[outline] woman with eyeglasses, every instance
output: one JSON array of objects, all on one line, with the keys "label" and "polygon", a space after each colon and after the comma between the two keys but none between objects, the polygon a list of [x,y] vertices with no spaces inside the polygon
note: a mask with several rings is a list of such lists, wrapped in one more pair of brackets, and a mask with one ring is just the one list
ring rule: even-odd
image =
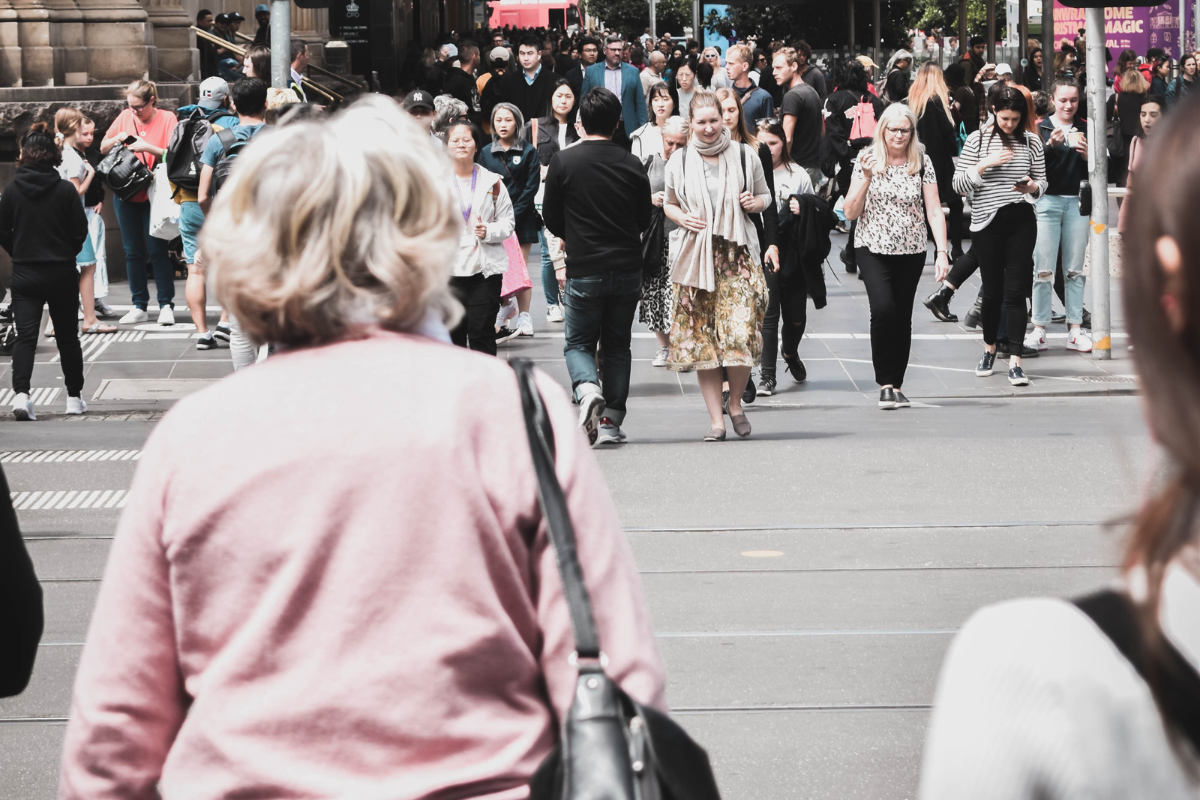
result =
[{"label": "woman with eyeglasses", "polygon": [[[114,196],[113,207],[119,225],[126,258],[126,268],[134,307],[118,321],[122,324],[145,323],[148,319],[149,290],[146,263],[151,262],[159,307],[158,324],[174,325],[173,302],[175,292],[174,271],[168,255],[167,241],[150,235],[150,203],[146,190],[126,199]],[[170,137],[177,123],[175,114],[157,109],[157,87],[152,81],[136,80],[126,88],[127,108],[121,112],[110,126],[100,144],[100,152],[106,155],[116,146],[130,140],[125,146],[152,172],[157,164],[165,158]]]},{"label": "woman with eyeglasses", "polygon": [[[1048,189],[1042,138],[1029,130],[1031,105],[1015,86],[999,86],[989,96],[992,120],[967,137],[953,180],[955,191],[972,197],[972,250],[978,255],[982,286],[981,314],[985,351],[976,368],[976,376],[987,377],[993,374],[1002,304],[1006,313],[1007,340],[1011,349],[1008,377],[1012,386],[1024,386],[1030,384],[1020,365],[1027,320],[1027,300],[1031,292],[1037,225],[1034,204]],[[947,273],[939,271],[939,282]]]},{"label": "woman with eyeglasses", "polygon": [[878,122],[872,145],[864,149],[856,160],[844,207],[847,219],[858,220],[855,243],[857,263],[867,291],[871,315],[870,332],[875,379],[880,388],[879,407],[885,410],[910,407],[911,403],[902,392],[911,346],[913,304],[927,254],[926,221],[936,244],[936,279],[941,280],[949,270],[945,225],[933,163],[916,136],[917,117],[908,106],[897,103],[887,107]]},{"label": "woman with eyeglasses", "polygon": [[675,100],[675,105],[681,116],[688,117],[690,112],[690,103],[698,87],[697,82],[697,74],[700,66],[694,57],[689,56],[680,62],[672,75],[668,86]]}]

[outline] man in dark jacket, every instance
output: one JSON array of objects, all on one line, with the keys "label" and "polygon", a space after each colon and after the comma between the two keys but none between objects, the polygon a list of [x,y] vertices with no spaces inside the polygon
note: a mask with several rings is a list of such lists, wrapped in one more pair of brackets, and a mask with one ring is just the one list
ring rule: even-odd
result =
[{"label": "man in dark jacket", "polygon": [[469,119],[480,127],[483,121],[480,99],[474,72],[480,58],[479,47],[472,42],[464,42],[458,48],[458,65],[450,67],[446,70],[442,83],[442,91],[465,103],[467,107]]},{"label": "man in dark jacket", "polygon": [[[620,427],[625,417],[631,370],[631,335],[635,310],[640,298],[643,260],[640,233],[649,228],[652,208],[649,181],[638,160],[611,138],[621,120],[622,104],[613,92],[598,86],[583,97],[578,114],[586,134],[579,144],[555,154],[546,173],[543,215],[547,230],[564,240],[566,253],[565,279],[565,358],[580,411],[579,421],[594,444],[621,443],[627,438]],[[595,356],[598,341],[604,353],[604,382],[601,390]]]},{"label": "man in dark jacket", "polygon": [[540,44],[536,36],[528,36],[519,43],[517,54],[518,68],[508,71],[498,79],[499,101],[512,103],[519,109],[526,121],[545,116],[555,77],[552,71],[544,66],[541,61]]},{"label": "man in dark jacket", "polygon": [[22,138],[17,172],[0,197],[0,246],[10,254],[13,263],[11,303],[18,335],[12,358],[13,415],[19,420],[36,419],[29,394],[43,305],[49,305],[68,396],[67,413],[82,414],[86,409],[81,394],[84,382],[82,353],[78,337],[77,317],[79,281],[76,260],[88,235],[88,223],[79,194],[73,183],[62,179],[57,170],[62,157],[51,133],[40,123]]}]

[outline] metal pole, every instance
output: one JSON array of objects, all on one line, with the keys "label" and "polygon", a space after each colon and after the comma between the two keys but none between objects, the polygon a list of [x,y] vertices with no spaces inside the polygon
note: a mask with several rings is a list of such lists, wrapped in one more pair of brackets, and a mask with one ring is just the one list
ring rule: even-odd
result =
[{"label": "metal pole", "polygon": [[850,56],[852,59],[855,55],[856,47],[856,41],[855,30],[856,26],[855,7],[855,0],[848,0],[849,16],[849,37],[848,37]]},{"label": "metal pole", "polygon": [[1043,0],[1041,20],[1042,29],[1041,36],[1041,47],[1043,52],[1042,85],[1044,91],[1049,88],[1050,82],[1047,78],[1045,71],[1049,68],[1052,72],[1052,65],[1054,49],[1054,39],[1053,28],[1054,24],[1053,13],[1053,0]]},{"label": "metal pole", "polygon": [[657,44],[656,13],[656,0],[649,0],[650,24],[650,32],[652,39],[652,44]]},{"label": "metal pole", "polygon": [[959,58],[968,50],[969,44],[968,12],[967,7],[967,0],[959,0],[958,13],[959,49],[955,57]]},{"label": "metal pole", "polygon": [[1193,4],[1193,17],[1194,39],[1193,46],[1195,50],[1200,50],[1200,0],[1196,0]]},{"label": "metal pole", "polygon": [[[1089,178],[1093,196],[1089,237],[1091,273],[1093,358],[1098,361],[1111,359],[1111,329],[1109,263],[1109,202],[1107,186],[1107,158],[1104,114],[1098,113],[1089,114],[1088,126]],[[1104,8],[1088,8],[1086,12],[1086,56],[1088,109],[1104,109],[1106,102],[1106,77],[1104,25]]]},{"label": "metal pole", "polygon": [[291,77],[290,43],[291,37],[290,0],[272,0],[271,5],[270,30],[271,52],[271,83],[274,88],[287,88]]},{"label": "metal pole", "polygon": [[704,38],[701,26],[701,0],[693,0],[692,6],[693,28],[693,37],[699,44],[702,51],[704,46]]},{"label": "metal pole", "polygon": [[1028,62],[1029,49],[1027,43],[1029,36],[1029,21],[1028,0],[1019,0],[1019,13],[1018,36],[1019,40],[1018,55],[1020,70],[1018,76],[1023,84],[1023,76],[1024,68]]},{"label": "metal pole", "polygon": [[873,36],[873,52],[872,59],[877,64],[882,64],[881,21],[880,0],[872,0]]},{"label": "metal pole", "polygon": [[1187,28],[1186,23],[1186,18],[1187,4],[1186,0],[1179,0],[1178,4],[1179,18],[1179,32],[1178,49],[1179,55],[1176,67],[1176,74],[1182,74],[1182,61],[1185,50]]},{"label": "metal pole", "polygon": [[987,24],[987,61],[994,64],[996,63],[996,50],[995,46],[996,38],[996,0],[986,0]]}]

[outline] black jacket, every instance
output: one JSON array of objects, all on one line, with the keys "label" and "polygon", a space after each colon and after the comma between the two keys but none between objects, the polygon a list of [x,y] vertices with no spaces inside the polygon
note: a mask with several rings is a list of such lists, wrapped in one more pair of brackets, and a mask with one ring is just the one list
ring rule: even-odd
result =
[{"label": "black jacket", "polygon": [[475,79],[461,68],[452,67],[446,71],[442,80],[442,88],[444,92],[467,104],[468,118],[477,125],[482,125],[483,117],[481,111],[481,105]]},{"label": "black jacket", "polygon": [[552,85],[557,76],[550,70],[542,66],[532,85],[527,83],[523,69],[518,65],[509,69],[503,76],[492,80],[499,81],[498,90],[499,101],[513,103],[521,112],[525,121],[545,115],[548,111],[549,101],[552,91]]},{"label": "black jacket", "polygon": [[860,137],[850,140],[850,134],[853,130],[854,120],[845,114],[863,102],[870,102],[874,111],[875,119],[879,119],[888,104],[868,91],[858,92],[847,89],[839,89],[829,95],[824,104],[824,111],[826,122],[825,134],[820,143],[820,157],[823,173],[833,176],[834,168],[839,165],[847,172],[839,178],[841,192],[848,188],[850,163],[860,150],[872,141],[871,137]]},{"label": "black jacket", "polygon": [[955,169],[954,158],[957,154],[957,126],[947,116],[945,108],[939,98],[931,97],[917,123],[917,133],[922,144],[934,167],[940,196],[947,197],[953,192],[952,181]]},{"label": "black jacket", "polygon": [[[532,132],[533,120],[527,121],[523,133],[524,140],[531,143],[537,151],[541,166],[547,167],[555,154],[560,151],[558,138],[559,130],[559,124],[553,116],[536,119],[538,128],[535,142]],[[568,147],[580,139],[574,125],[567,123],[566,142]]]},{"label": "black jacket", "polygon": [[778,231],[779,211],[775,203],[775,192],[772,160],[769,148],[764,142],[759,142],[758,152],[770,194],[771,201],[761,213],[749,215],[757,231],[761,249],[765,255],[766,249],[773,245],[779,246]]},{"label": "black jacket", "polygon": [[836,219],[828,203],[815,194],[793,194],[799,202],[800,214],[792,214],[789,207],[781,213],[779,224],[780,238],[783,243],[781,250],[780,275],[782,280],[786,281],[798,272],[802,272],[805,278],[809,295],[813,300],[816,309],[823,308],[827,303],[827,292],[824,280],[823,264],[831,249],[830,232],[836,224]]},{"label": "black jacket", "polygon": [[10,498],[9,486],[0,468],[0,697],[10,697],[21,693],[29,682],[44,624],[42,591],[29,556],[22,539]]},{"label": "black jacket", "polygon": [[11,255],[14,266],[37,268],[68,266],[74,267],[77,256],[88,235],[88,225],[81,198],[72,183],[61,178],[55,167],[44,164],[29,164],[19,167],[12,181],[6,186],[0,199],[0,246]]},{"label": "black jacket", "polygon": [[565,241],[567,277],[574,278],[642,269],[642,248],[640,234],[650,226],[652,207],[649,181],[640,162],[620,145],[610,141],[587,140],[556,154],[552,159],[546,176],[542,215],[548,230]]},{"label": "black jacket", "polygon": [[[1038,132],[1043,142],[1044,148],[1045,167],[1048,184],[1047,194],[1061,196],[1078,196],[1081,183],[1089,178],[1087,160],[1080,155],[1076,149],[1065,144],[1051,147],[1048,140],[1055,128],[1053,117],[1047,117],[1038,126]],[[1088,126],[1087,120],[1076,115],[1074,123],[1076,130],[1086,133]]]}]

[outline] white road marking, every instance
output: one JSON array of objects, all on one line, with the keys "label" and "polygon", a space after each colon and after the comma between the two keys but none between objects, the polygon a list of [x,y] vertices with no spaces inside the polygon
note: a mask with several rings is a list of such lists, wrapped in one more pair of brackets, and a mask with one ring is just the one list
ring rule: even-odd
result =
[{"label": "white road marking", "polygon": [[141,450],[77,450],[55,451],[0,451],[0,464],[21,463],[64,462],[89,461],[135,461],[140,459]]},{"label": "white road marking", "polygon": [[10,496],[14,509],[21,511],[76,509],[124,508],[128,499],[128,490],[120,489],[116,490],[60,490],[11,492]]},{"label": "white road marking", "polygon": [[[62,390],[58,388],[42,387],[44,388],[31,388],[30,397],[33,405],[44,407],[53,404],[55,400]],[[0,406],[11,404],[16,394],[10,389],[4,389],[0,391]]]}]

